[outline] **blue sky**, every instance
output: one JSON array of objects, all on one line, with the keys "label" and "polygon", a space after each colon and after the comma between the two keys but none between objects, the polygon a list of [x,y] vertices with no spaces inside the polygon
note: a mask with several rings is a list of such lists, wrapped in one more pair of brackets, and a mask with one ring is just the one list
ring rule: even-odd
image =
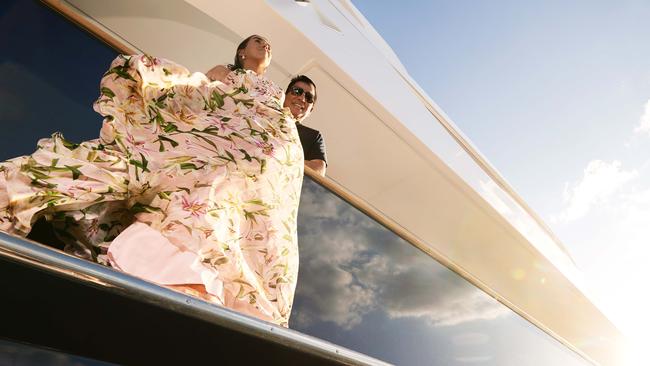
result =
[{"label": "blue sky", "polygon": [[566,245],[610,316],[630,333],[640,319],[629,314],[641,315],[650,304],[636,292],[650,276],[646,263],[650,261],[649,243],[650,199],[650,107],[646,108],[650,95],[650,48],[646,45],[650,30],[650,2],[643,0],[604,1],[575,0],[571,1],[481,1],[469,0],[399,1],[353,0],[354,4],[392,47],[413,78],[452,119],[505,178],[544,219]]}]

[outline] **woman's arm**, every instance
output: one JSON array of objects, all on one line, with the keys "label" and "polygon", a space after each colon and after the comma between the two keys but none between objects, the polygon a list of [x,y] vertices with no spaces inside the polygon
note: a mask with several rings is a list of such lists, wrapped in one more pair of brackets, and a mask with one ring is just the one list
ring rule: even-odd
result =
[{"label": "woman's arm", "polygon": [[230,70],[227,66],[223,65],[217,65],[204,74],[212,81],[218,80],[224,82],[226,77],[230,71]]}]

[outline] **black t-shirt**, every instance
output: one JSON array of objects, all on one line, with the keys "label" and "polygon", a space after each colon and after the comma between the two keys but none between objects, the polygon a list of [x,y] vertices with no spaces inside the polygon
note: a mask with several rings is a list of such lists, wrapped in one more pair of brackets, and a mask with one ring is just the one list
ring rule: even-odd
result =
[{"label": "black t-shirt", "polygon": [[304,153],[304,160],[313,160],[317,159],[325,161],[327,163],[325,143],[323,137],[319,131],[303,125],[299,123],[296,123],[297,128]]}]

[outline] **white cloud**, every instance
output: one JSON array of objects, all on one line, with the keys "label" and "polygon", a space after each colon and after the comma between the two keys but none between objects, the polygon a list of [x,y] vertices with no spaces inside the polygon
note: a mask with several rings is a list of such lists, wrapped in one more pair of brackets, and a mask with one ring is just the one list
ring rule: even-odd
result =
[{"label": "white cloud", "polygon": [[636,128],[635,126],[634,132],[638,134],[649,134],[650,136],[650,100],[648,100],[645,105],[643,114],[642,115],[640,119],[639,124]]},{"label": "white cloud", "polygon": [[[650,245],[650,186],[645,188],[635,187],[620,195],[609,204],[596,233],[584,233],[583,241],[575,244],[594,249],[585,254],[584,263],[585,271],[600,305],[617,326],[635,344],[647,346],[647,334],[650,317],[647,310],[650,306],[650,299],[644,290],[647,286],[647,280],[650,276]],[[644,361],[635,365],[647,364],[647,356]],[[595,226],[589,221],[588,226]]]},{"label": "white cloud", "polygon": [[579,219],[587,215],[592,208],[609,200],[611,196],[617,193],[628,182],[639,176],[637,170],[625,171],[621,169],[621,164],[618,160],[610,163],[599,160],[593,160],[587,166],[584,171],[584,175],[580,181],[572,184],[567,183],[564,190],[565,208],[560,214],[553,217],[551,221],[560,221],[567,222]]},{"label": "white cloud", "polygon": [[[650,224],[650,177],[648,173],[648,161],[639,165],[638,170],[622,170],[620,163],[592,162],[585,171],[585,177],[567,189],[567,206],[560,216],[566,221],[557,227],[558,233],[572,238],[569,243],[576,260],[585,274],[590,291],[597,303],[622,331],[635,342],[644,342],[647,338],[647,327],[650,321],[647,310],[650,305],[650,299],[640,289],[647,287],[647,279],[650,275]],[[582,216],[581,220],[574,219]]]}]

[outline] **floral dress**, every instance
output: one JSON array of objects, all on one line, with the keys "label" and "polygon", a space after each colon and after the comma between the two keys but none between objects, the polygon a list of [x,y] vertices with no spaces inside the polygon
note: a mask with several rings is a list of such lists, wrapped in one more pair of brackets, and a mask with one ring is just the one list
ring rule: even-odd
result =
[{"label": "floral dress", "polygon": [[297,212],[303,173],[303,154],[294,122],[282,107],[282,91],[273,82],[251,71],[237,70],[230,73],[225,83],[209,80],[201,73],[192,74],[182,66],[146,55],[117,57],[101,81],[101,95],[94,105],[95,110],[105,117],[99,139],[76,144],[66,141],[60,133],[39,141],[36,152],[0,163],[0,230],[25,236],[38,218],[44,216],[53,223],[68,251],[163,285],[202,285],[214,302],[259,318],[287,326],[298,273]]}]

